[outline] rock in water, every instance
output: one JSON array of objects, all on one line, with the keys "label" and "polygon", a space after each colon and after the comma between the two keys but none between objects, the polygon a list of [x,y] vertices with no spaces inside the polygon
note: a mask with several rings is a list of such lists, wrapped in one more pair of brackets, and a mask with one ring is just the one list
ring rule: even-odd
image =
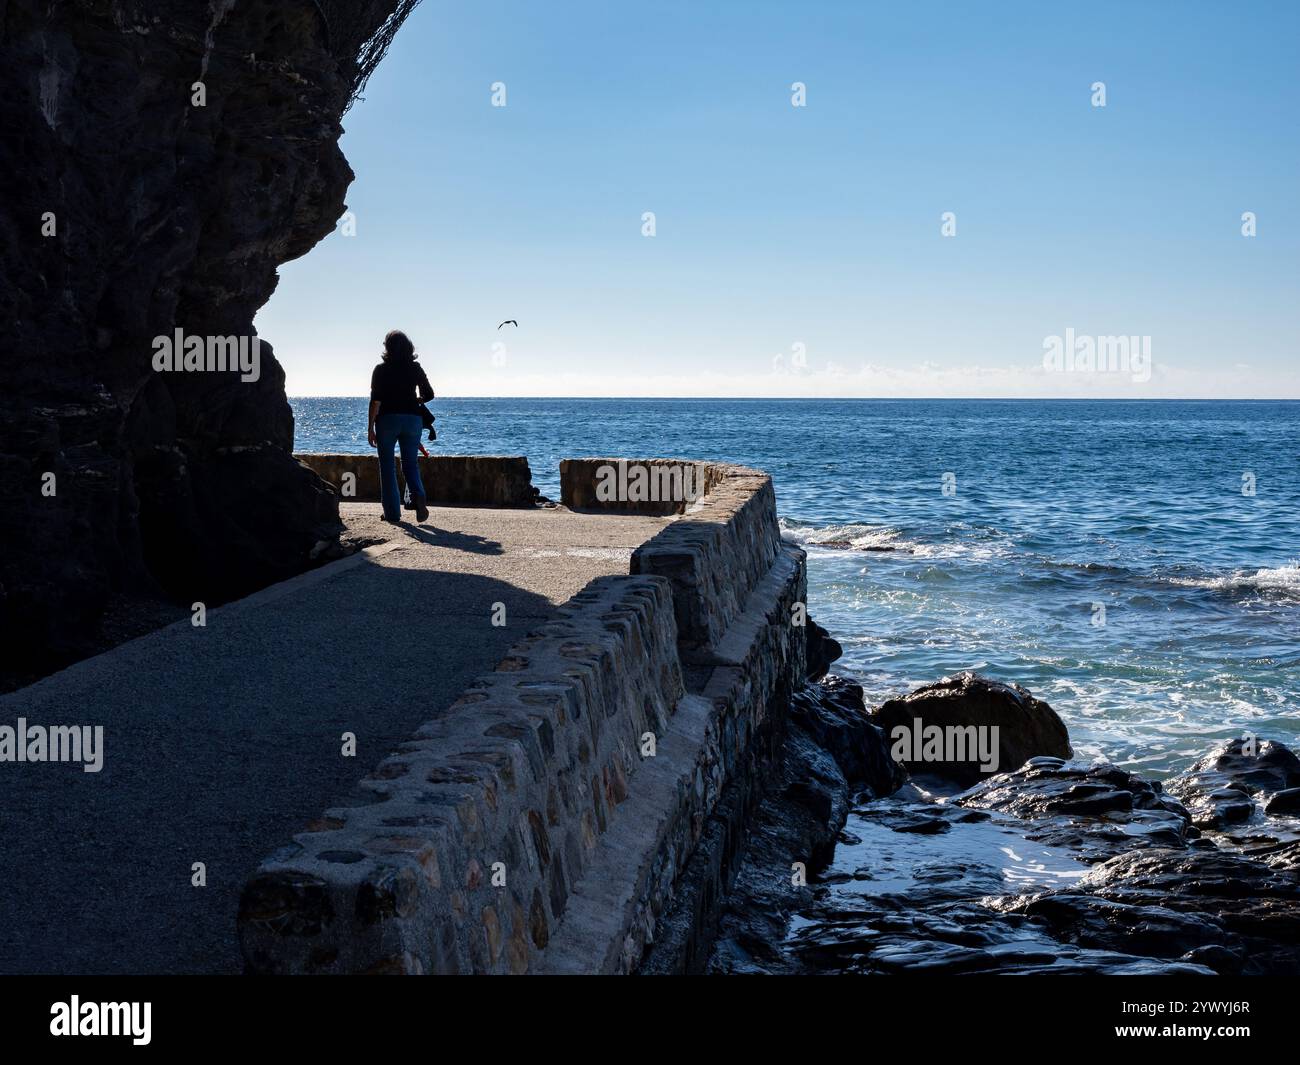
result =
[{"label": "rock in water", "polygon": [[1073,890],[1022,900],[1009,909],[1044,922],[1054,937],[1095,950],[1119,951],[1203,965],[1223,974],[1300,974],[1300,880],[1295,873],[1212,848],[1184,850],[1154,848],[1121,854],[1095,867]]},{"label": "rock in water", "polygon": [[710,963],[711,972],[781,972],[787,964],[779,948],[791,911],[810,896],[809,888],[791,883],[792,863],[798,863],[809,874],[814,874],[832,859],[836,839],[846,820],[853,796],[881,796],[891,793],[903,783],[904,771],[889,758],[883,736],[867,715],[860,686],[838,677],[826,677],[822,684],[809,684],[792,696],[788,731],[765,785],[765,794],[752,818],[731,891],[720,918],[718,939]]},{"label": "rock in water", "polygon": [[[989,779],[951,800],[937,800],[911,787],[855,807],[841,836],[843,846],[785,937],[768,949],[765,970],[785,972],[1096,974],[1300,974],[1300,841],[1290,840],[1260,846],[1257,833],[1241,848],[1233,831],[1197,830],[1187,811],[1158,784],[1106,763],[1087,765],[1041,756],[1014,772]],[[1269,762],[1285,762],[1279,751]]]},{"label": "rock in water", "polygon": [[1222,830],[1251,822],[1261,804],[1270,815],[1300,813],[1292,795],[1300,785],[1300,759],[1283,745],[1270,741],[1249,741],[1239,738],[1227,742],[1218,749],[1200,760],[1184,773],[1168,781],[1167,790],[1185,803],[1197,827]]},{"label": "rock in water", "polygon": [[269,345],[261,344],[257,380],[242,380],[239,371],[155,371],[155,338],[182,334],[209,344],[254,336],[253,317],[275,288],[279,264],[303,255],[335,227],[352,174],[338,147],[341,116],[410,0],[284,4],[263,0],[52,5],[41,0],[11,0],[0,8],[0,170],[13,176],[0,203],[0,313],[6,332],[0,379],[0,639],[15,662],[52,668],[83,651],[111,592],[163,588],[176,595],[215,603],[303,569],[339,532],[336,497],[322,480],[292,459],[293,423],[280,367]]},{"label": "rock in water", "polygon": [[884,734],[872,720],[865,705],[862,686],[835,675],[826,675],[820,683],[806,685],[792,695],[790,702],[791,720],[809,734],[817,745],[831,754],[849,783],[868,789],[875,796],[889,795],[904,783],[906,774],[902,767],[890,757]]},{"label": "rock in water", "polygon": [[873,718],[883,729],[895,758],[903,763],[913,775],[933,775],[966,786],[995,773],[1013,771],[1033,757],[1048,756],[1066,759],[1073,757],[1066,726],[1050,706],[1019,685],[998,682],[971,672],[967,672],[921,687],[903,697],[887,701],[874,711]]},{"label": "rock in water", "polygon": [[1078,849],[1087,861],[1100,861],[1137,848],[1183,846],[1198,835],[1184,806],[1166,794],[1158,782],[1150,782],[1108,763],[1084,765],[1050,757],[1036,757],[1014,772],[988,778],[952,800],[953,805],[1011,815],[1025,821],[1025,838],[1052,846]]},{"label": "rock in water", "polygon": [[832,637],[827,630],[811,619],[807,620],[807,679],[815,681],[826,675],[832,663],[840,658],[843,652],[841,644]]}]

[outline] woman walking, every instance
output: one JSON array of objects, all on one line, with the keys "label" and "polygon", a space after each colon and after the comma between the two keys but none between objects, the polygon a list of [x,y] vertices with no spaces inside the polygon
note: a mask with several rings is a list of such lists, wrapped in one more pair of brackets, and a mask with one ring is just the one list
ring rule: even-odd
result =
[{"label": "woman walking", "polygon": [[417,523],[428,519],[427,500],[418,465],[419,438],[423,424],[419,406],[433,398],[434,394],[424,371],[417,363],[413,344],[404,332],[393,330],[385,336],[383,359],[374,369],[371,383],[368,428],[368,443],[378,448],[381,486],[381,499],[385,522],[398,523],[401,516],[401,500],[398,489],[394,456],[394,444],[400,447],[403,474],[416,513]]}]

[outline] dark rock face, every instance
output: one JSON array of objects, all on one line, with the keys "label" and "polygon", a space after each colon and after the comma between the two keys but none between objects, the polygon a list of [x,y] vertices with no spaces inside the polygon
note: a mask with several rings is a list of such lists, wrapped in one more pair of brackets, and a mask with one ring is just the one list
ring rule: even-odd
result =
[{"label": "dark rock face", "polygon": [[[769,945],[766,971],[795,972],[1093,974],[1300,974],[1300,846],[1293,821],[1278,817],[1243,834],[1234,822],[1227,832],[1193,827],[1191,814],[1156,783],[1106,764],[1088,766],[1040,756],[1017,771],[989,779],[949,801],[936,801],[910,785],[888,797],[852,809],[833,864],[821,874],[797,931]],[[1289,765],[1286,748],[1274,744],[1263,768],[1227,763],[1244,775]],[[1222,750],[1197,764],[1202,774],[1221,762]]]},{"label": "dark rock face", "polygon": [[[1280,743],[1228,743],[1164,787],[1113,765],[1079,763],[1044,754],[945,799],[881,771],[886,741],[877,729],[862,733],[862,688],[838,676],[797,692],[791,702],[792,740],[740,861],[709,969],[721,973],[896,973],[1300,975],[1300,820],[1291,815],[1300,761]],[[980,690],[982,699],[1014,706],[1000,721],[1020,713],[1060,724],[1032,706],[1029,693],[968,676],[918,690],[923,704]],[[810,854],[808,887],[790,884],[790,863]],[[1249,818],[1221,816],[1225,794],[1250,805]],[[1049,725],[1041,734],[1068,749],[1068,736]],[[867,786],[855,789],[843,778],[862,772]],[[1201,814],[1196,818],[1172,793],[1176,789]],[[827,834],[838,830],[832,856]]]},{"label": "dark rock face", "polygon": [[881,731],[871,724],[863,706],[861,687],[829,676],[822,684],[807,685],[792,697],[790,726],[765,796],[755,813],[733,886],[719,924],[719,933],[710,963],[710,972],[754,972],[782,966],[779,944],[791,912],[809,897],[809,888],[792,883],[794,863],[800,863],[810,875],[828,864],[854,795],[887,795],[903,783],[904,773],[888,756]]},{"label": "dark rock face", "polygon": [[[882,727],[893,751],[903,731],[917,738],[905,740],[904,752],[917,753],[927,741],[922,737],[930,730],[959,730],[966,749],[960,758],[901,758],[911,774],[934,775],[966,786],[994,773],[1013,771],[1035,756],[1073,757],[1066,727],[1054,710],[1021,686],[1000,683],[969,671],[919,688],[905,696],[885,702],[873,712],[874,721]],[[975,734],[971,729],[988,730],[986,738],[992,748],[992,728],[997,728],[995,768],[986,771],[973,755]]]},{"label": "dark rock face", "polygon": [[807,622],[807,678],[814,682],[827,674],[832,664],[842,656],[843,649],[839,642],[833,639],[828,631],[810,618]]},{"label": "dark rock face", "polygon": [[873,723],[865,705],[863,687],[839,676],[826,675],[819,684],[809,684],[793,694],[790,701],[791,720],[808,734],[814,743],[833,757],[847,781],[867,790],[874,796],[889,795],[904,783],[907,773],[889,755],[884,733]]},{"label": "dark rock face", "polygon": [[1095,867],[1079,884],[1080,891],[1053,894],[1019,903],[1016,908],[1031,918],[1041,918],[1053,936],[1084,947],[1188,961],[1222,973],[1300,973],[1300,877],[1236,854],[1198,848],[1189,850],[1153,849],[1120,854]]},{"label": "dark rock face", "polygon": [[1088,766],[1040,756],[1014,772],[992,777],[953,799],[955,805],[1004,813],[1026,821],[1025,832],[1027,838],[1054,846],[1077,848],[1090,860],[1111,856],[1117,849],[1183,845],[1198,834],[1183,806],[1165,794],[1161,786],[1106,763]]},{"label": "dark rock face", "polygon": [[[153,366],[155,337],[252,338],[252,317],[275,289],[278,265],[308,252],[336,223],[352,173],[337,146],[342,112],[410,4],[397,0],[363,0],[351,5],[294,0],[215,0],[205,3],[86,0],[63,4],[10,0],[0,4],[0,170],[12,176],[0,205],[0,311],[6,330],[0,391],[0,642],[30,665],[42,655],[51,666],[78,654],[111,592],[137,587],[215,603],[303,569],[338,536],[337,499],[328,485],[292,459],[293,422],[280,366],[268,344],[261,345],[258,379],[245,382],[237,371],[157,372]],[[206,90],[205,107],[192,102],[199,80]]]},{"label": "dark rock face", "polygon": [[1300,761],[1286,746],[1269,741],[1252,744],[1237,737],[1203,758],[1184,773],[1168,781],[1168,791],[1186,804],[1197,827],[1221,830],[1258,820],[1261,805],[1272,815],[1299,813]]},{"label": "dark rock face", "polygon": [[849,787],[833,758],[798,727],[792,727],[779,755],[775,775],[749,826],[744,852],[720,919],[709,967],[715,973],[763,971],[765,964],[781,962],[780,945],[789,916],[809,890],[793,883],[795,863],[800,863],[809,874],[825,866],[833,854],[837,833],[843,825],[849,809]]}]

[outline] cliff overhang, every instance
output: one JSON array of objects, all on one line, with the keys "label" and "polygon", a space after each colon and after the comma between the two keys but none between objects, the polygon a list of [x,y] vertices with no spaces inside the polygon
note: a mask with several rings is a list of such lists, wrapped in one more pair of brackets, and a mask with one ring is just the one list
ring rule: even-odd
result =
[{"label": "cliff overhang", "polygon": [[270,344],[261,342],[257,379],[242,381],[240,372],[159,372],[153,367],[154,339],[176,333],[202,338],[252,338],[254,315],[276,288],[278,265],[305,254],[335,227],[352,174],[338,147],[340,121],[416,0],[212,0],[205,4],[130,0],[5,0],[0,6],[0,170],[12,177],[0,202],[0,314],[6,326],[0,385],[0,641],[24,669],[49,670],[87,652],[106,604],[115,593],[162,593],[187,601],[223,602],[308,567],[339,530],[336,495],[292,457],[293,423],[281,367]]}]

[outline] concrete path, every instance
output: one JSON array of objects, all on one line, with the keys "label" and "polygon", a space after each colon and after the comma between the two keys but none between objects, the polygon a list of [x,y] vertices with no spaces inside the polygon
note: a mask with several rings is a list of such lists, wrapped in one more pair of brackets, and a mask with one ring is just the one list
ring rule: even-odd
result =
[{"label": "concrete path", "polygon": [[[102,725],[104,760],[100,773],[85,773],[80,764],[0,763],[0,973],[238,972],[241,967],[234,926],[240,888],[258,863],[329,806],[345,798],[360,777],[477,675],[491,669],[511,645],[596,576],[627,572],[631,551],[663,527],[667,519],[577,514],[560,509],[520,510],[434,508],[425,526],[381,524],[378,504],[347,504],[343,509],[352,534],[387,540],[367,551],[208,613],[204,629],[185,622],[145,636],[0,699],[0,726]],[[345,731],[356,735],[356,757],[340,755]],[[207,887],[191,886],[195,862],[205,863]],[[493,626],[494,604],[504,604],[506,625]]]}]

